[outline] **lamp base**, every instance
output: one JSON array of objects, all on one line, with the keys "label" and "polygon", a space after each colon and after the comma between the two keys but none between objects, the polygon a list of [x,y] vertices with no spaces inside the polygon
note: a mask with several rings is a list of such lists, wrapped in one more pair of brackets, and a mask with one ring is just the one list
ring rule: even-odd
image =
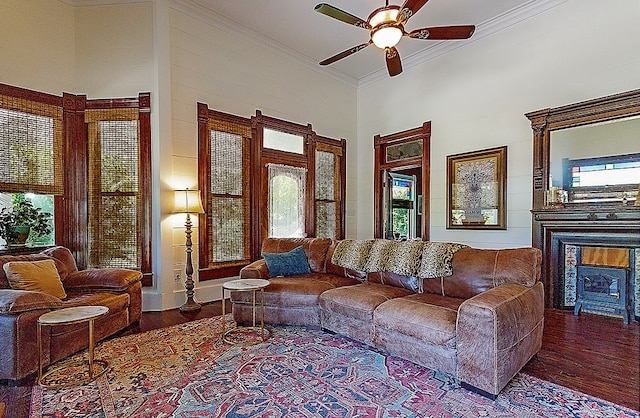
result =
[{"label": "lamp base", "polygon": [[193,300],[194,299],[188,299],[186,303],[184,304],[179,308],[180,312],[192,312],[201,310],[201,305]]}]

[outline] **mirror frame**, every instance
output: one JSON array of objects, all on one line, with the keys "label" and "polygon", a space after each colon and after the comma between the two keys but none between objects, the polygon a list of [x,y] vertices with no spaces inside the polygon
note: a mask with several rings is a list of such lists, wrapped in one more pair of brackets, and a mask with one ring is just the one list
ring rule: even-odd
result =
[{"label": "mirror frame", "polygon": [[544,206],[544,193],[549,187],[551,134],[552,131],[581,126],[640,115],[640,89],[639,89],[559,107],[543,109],[524,114],[530,120],[533,131],[533,197],[532,210],[542,210]]}]

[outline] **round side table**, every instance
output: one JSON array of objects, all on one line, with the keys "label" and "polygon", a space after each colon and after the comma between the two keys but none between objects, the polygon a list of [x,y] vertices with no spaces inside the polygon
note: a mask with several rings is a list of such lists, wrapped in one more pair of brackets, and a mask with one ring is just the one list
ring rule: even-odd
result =
[{"label": "round side table", "polygon": [[[254,345],[267,340],[271,334],[271,330],[264,326],[264,288],[270,284],[269,280],[259,279],[238,279],[223,283],[222,308],[223,323],[222,330],[222,340],[227,343],[234,345]],[[225,290],[234,291],[252,291],[252,326],[237,326],[231,329],[225,330]],[[242,342],[235,341],[230,338],[232,334],[246,331],[255,332],[258,336],[258,341]],[[259,291],[261,295],[261,307],[260,326],[256,325],[257,308],[256,303],[256,293]]]},{"label": "round side table", "polygon": [[[38,352],[38,384],[48,387],[53,388],[82,385],[90,382],[106,372],[109,368],[109,363],[104,360],[94,360],[94,320],[107,314],[109,310],[106,306],[80,306],[78,307],[64,308],[46,313],[40,316],[38,320],[37,336]],[[76,324],[88,322],[89,338],[89,344],[88,373],[75,373],[65,378],[65,380],[76,377],[76,381],[61,383],[48,383],[49,379],[65,368],[65,366],[49,369],[43,376],[42,345],[42,326],[55,326]],[[100,371],[97,374],[94,369],[95,364],[102,366]]]}]

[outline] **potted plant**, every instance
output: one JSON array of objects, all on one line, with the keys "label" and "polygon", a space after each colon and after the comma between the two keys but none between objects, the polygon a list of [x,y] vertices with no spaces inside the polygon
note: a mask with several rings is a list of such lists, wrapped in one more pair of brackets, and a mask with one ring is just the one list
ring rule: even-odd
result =
[{"label": "potted plant", "polygon": [[35,207],[30,200],[22,199],[14,199],[13,208],[2,208],[0,211],[0,237],[4,239],[8,246],[25,245],[28,237],[31,233],[36,237],[44,236],[52,233],[51,214],[43,211],[39,208]]}]

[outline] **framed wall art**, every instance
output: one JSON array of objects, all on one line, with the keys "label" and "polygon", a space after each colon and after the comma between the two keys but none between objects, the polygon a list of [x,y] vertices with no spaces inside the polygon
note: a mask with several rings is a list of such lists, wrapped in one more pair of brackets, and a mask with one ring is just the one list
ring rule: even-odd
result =
[{"label": "framed wall art", "polygon": [[447,156],[447,229],[479,229],[502,230],[506,229],[506,180],[507,146]]}]

